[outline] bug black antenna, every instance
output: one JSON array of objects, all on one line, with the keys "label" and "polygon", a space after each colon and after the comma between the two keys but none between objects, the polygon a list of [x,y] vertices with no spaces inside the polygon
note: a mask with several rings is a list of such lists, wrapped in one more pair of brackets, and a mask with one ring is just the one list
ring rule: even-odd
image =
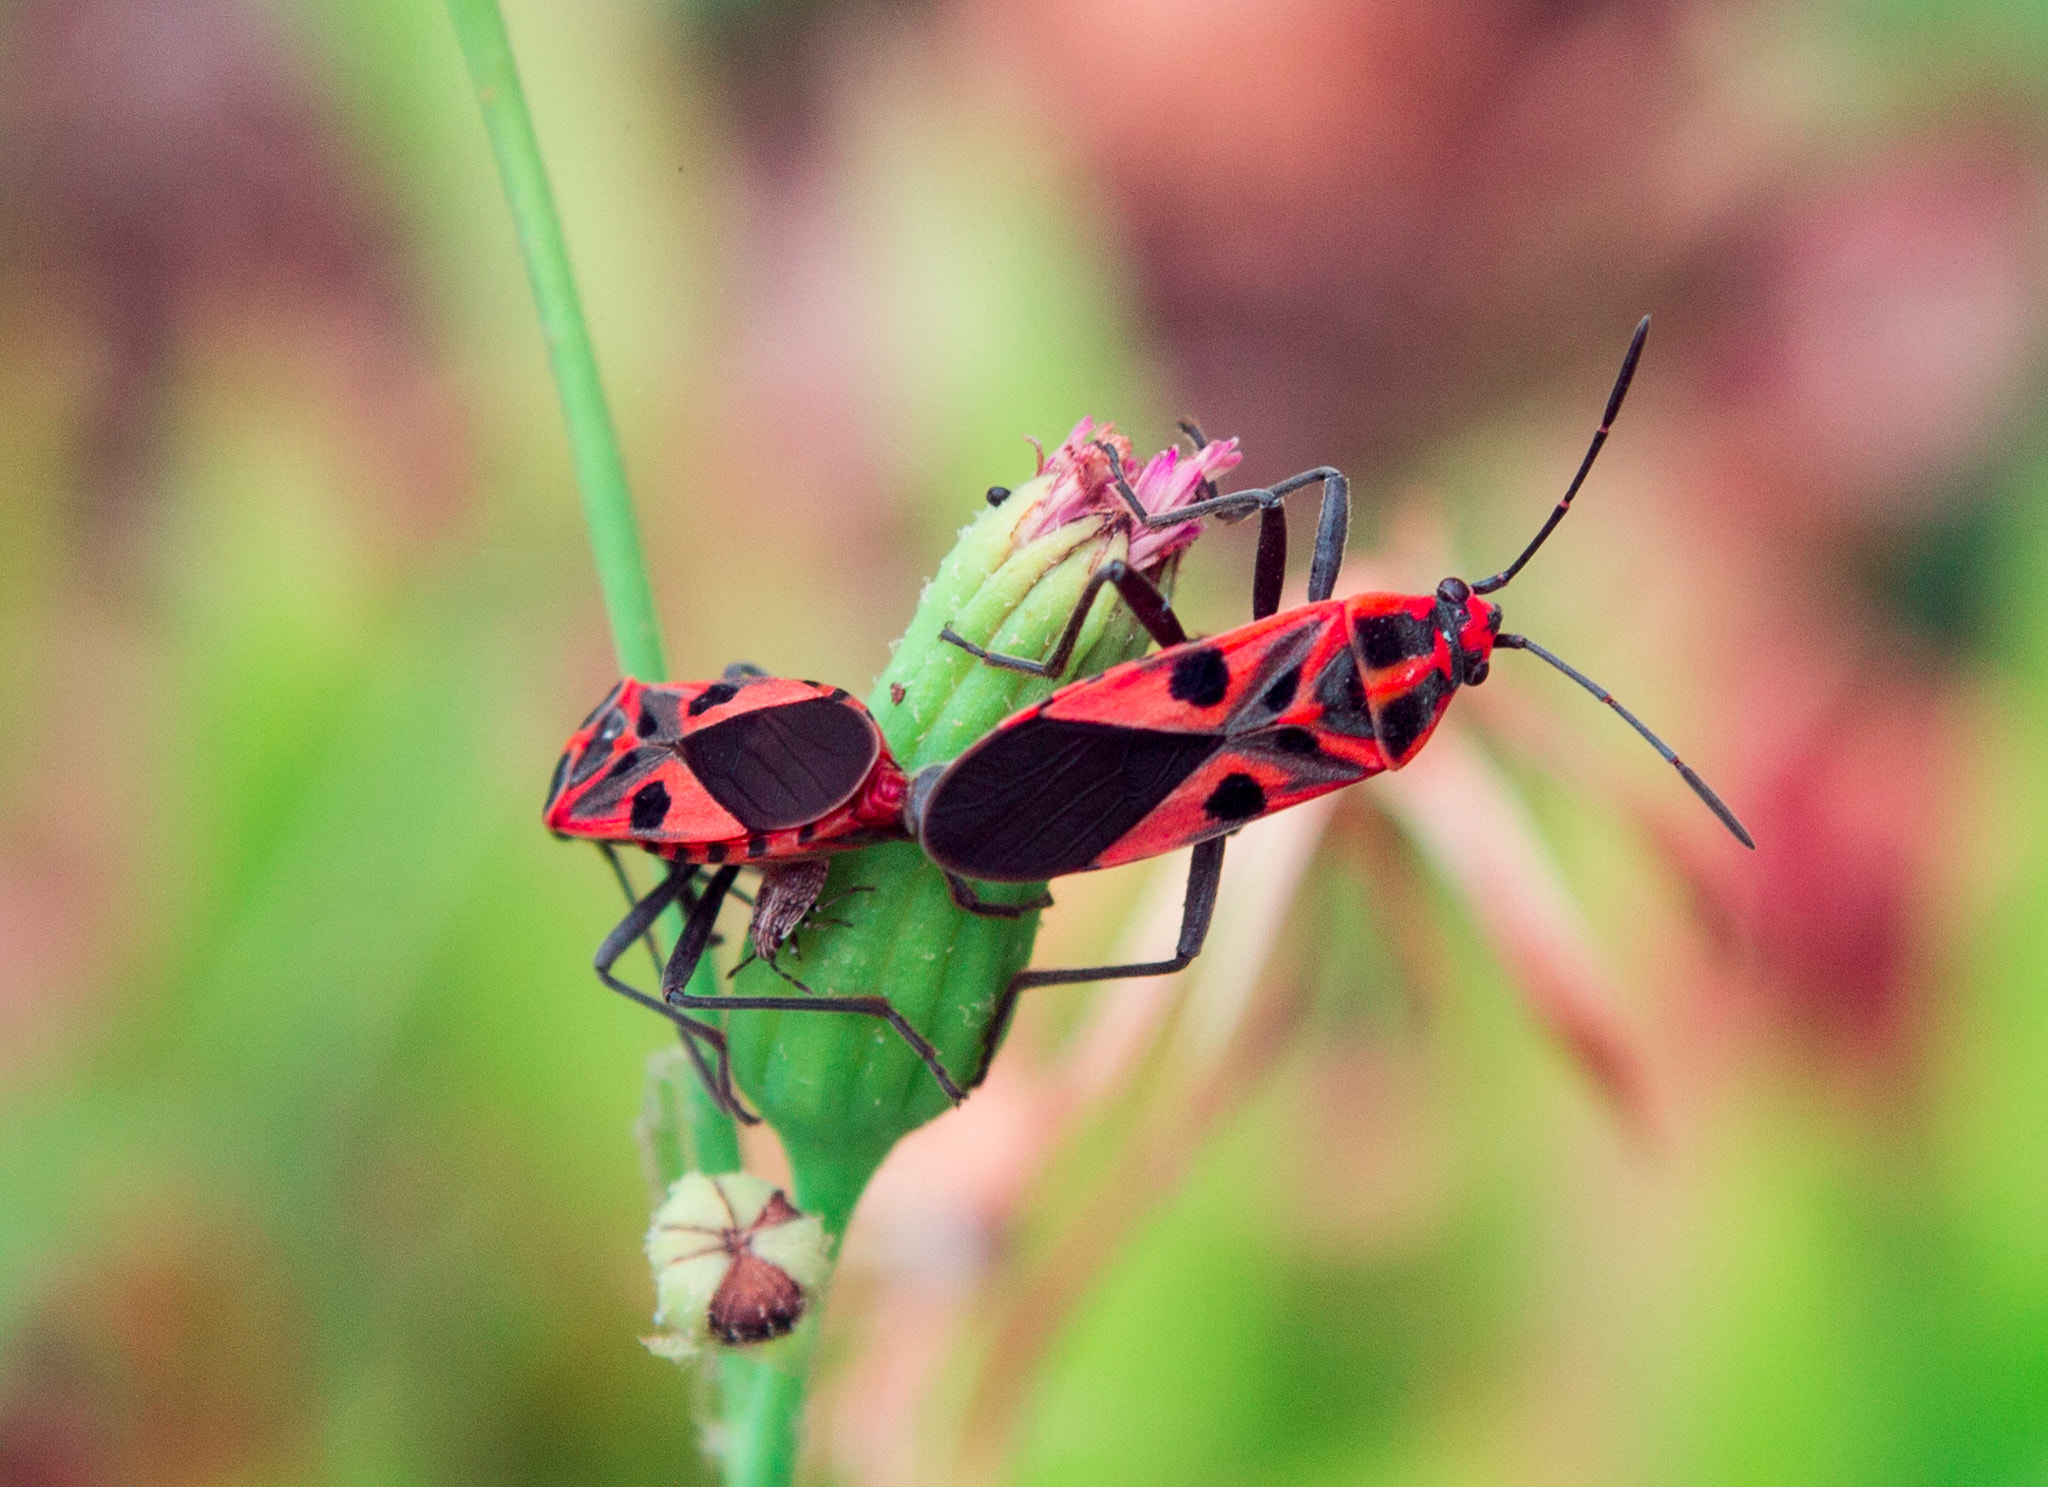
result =
[{"label": "bug black antenna", "polygon": [[1472,585],[1474,592],[1484,594],[1495,592],[1506,585],[1528,562],[1564,518],[1608,437],[1635,372],[1650,324],[1650,317],[1646,314],[1637,326],[1608,400],[1602,420],[1579,467],[1566,492],[1535,537],[1508,567],[1492,577]]},{"label": "bug black antenna", "polygon": [[1603,687],[1546,649],[1522,636],[1504,633],[1495,637],[1494,646],[1528,651],[1568,676],[1612,709],[1654,748],[1671,765],[1717,817],[1745,847],[1755,849],[1754,840],[1731,810],[1694,770]]}]

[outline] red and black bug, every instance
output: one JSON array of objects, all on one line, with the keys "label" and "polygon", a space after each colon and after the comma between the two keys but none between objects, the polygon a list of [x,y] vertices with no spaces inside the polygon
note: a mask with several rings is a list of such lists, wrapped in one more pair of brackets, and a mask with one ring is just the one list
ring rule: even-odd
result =
[{"label": "red and black bug", "polygon": [[[636,844],[671,864],[659,885],[638,900],[597,950],[594,969],[608,987],[674,1021],[707,1084],[731,1112],[749,1121],[732,1088],[723,1031],[688,1010],[812,1010],[884,1018],[920,1056],[952,1098],[963,1098],[930,1045],[883,997],[692,996],[686,989],[739,870],[750,866],[762,874],[749,931],[753,955],[809,993],[775,961],[783,945],[818,901],[830,854],[901,836],[905,781],[867,708],[843,689],[770,676],[737,664],[720,681],[669,684],[621,681],[571,737],[553,777],[543,819],[556,834],[599,842],[626,885],[613,845]],[[676,902],[688,912],[673,953],[655,957],[662,976],[658,1001],[614,976],[615,962]],[[1030,906],[988,905],[975,900],[966,907],[1014,918]],[[716,1074],[705,1066],[698,1043],[716,1053]]]},{"label": "red and black bug", "polygon": [[[1592,692],[1652,744],[1745,846],[1755,845],[1731,811],[1699,777],[1606,690],[1535,643],[1501,631],[1501,609],[1485,597],[1510,582],[1563,519],[1607,437],[1635,371],[1649,323],[1646,316],[1632,339],[1597,432],[1563,498],[1533,540],[1507,569],[1478,583],[1447,577],[1431,595],[1368,594],[1332,599],[1348,520],[1348,491],[1341,473],[1322,467],[1269,488],[1218,496],[1172,513],[1172,519],[1262,515],[1251,624],[1207,639],[1189,640],[1166,600],[1144,577],[1113,562],[1096,573],[1053,652],[1043,662],[988,653],[946,630],[943,636],[992,664],[1042,675],[1060,674],[1100,585],[1113,584],[1164,650],[1068,686],[1009,718],[953,762],[921,772],[912,783],[906,817],[928,856],[947,871],[986,881],[1036,881],[1115,865],[1194,846],[1177,953],[1158,962],[1021,972],[1009,984],[987,1028],[981,1065],[966,1087],[980,1083],[1020,992],[1034,986],[1168,973],[1185,967],[1200,951],[1212,915],[1227,835],[1249,821],[1410,762],[1426,743],[1459,688],[1484,681],[1496,648],[1528,650]],[[1277,613],[1285,560],[1284,496],[1319,481],[1324,496],[1305,606]],[[1139,523],[1151,522],[1124,485],[1119,464],[1117,484]]]}]

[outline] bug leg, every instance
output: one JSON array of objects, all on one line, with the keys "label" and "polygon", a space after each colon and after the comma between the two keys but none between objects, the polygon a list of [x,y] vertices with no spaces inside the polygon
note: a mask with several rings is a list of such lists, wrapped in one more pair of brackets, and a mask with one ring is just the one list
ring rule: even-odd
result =
[{"label": "bug leg", "polygon": [[[672,975],[676,962],[672,956],[670,973],[664,977],[664,999],[670,1007],[741,1010],[810,1011],[868,1016],[883,1019],[922,1060],[946,1094],[956,1104],[965,1099],[965,1091],[950,1077],[932,1044],[898,1012],[886,998],[879,996],[836,996],[815,994],[812,989],[776,964],[771,957],[763,961],[787,982],[807,993],[797,997],[693,996],[681,989],[688,977],[678,980]],[[726,1051],[722,1037],[719,1044],[721,1080],[730,1083]],[[707,902],[718,892],[716,878],[706,895]]]},{"label": "bug leg", "polygon": [[[661,883],[636,902],[600,945],[592,964],[601,981],[611,990],[673,1023],[716,1105],[744,1123],[755,1123],[760,1119],[745,1110],[732,1087],[724,1033],[712,1024],[693,1018],[627,984],[612,974],[614,965],[636,941],[651,941],[651,925],[679,898],[686,895],[697,869],[676,863]],[[693,901],[683,940],[678,942],[677,955],[694,939],[699,957],[709,937],[709,924],[716,916],[718,897],[708,894]],[[715,1050],[717,1061],[716,1073],[705,1064],[699,1042]],[[677,958],[672,954],[663,973],[665,981]]]},{"label": "bug leg", "polygon": [[1094,602],[1104,584],[1114,584],[1123,599],[1154,640],[1162,646],[1181,645],[1188,637],[1167,599],[1149,579],[1120,560],[1112,560],[1092,573],[1055,647],[1043,661],[989,651],[963,638],[948,625],[942,628],[939,638],[994,666],[1038,676],[1058,677],[1068,664]]},{"label": "bug leg", "polygon": [[[714,1092],[714,1102],[731,1113],[722,1096],[717,1094],[717,1087],[711,1066],[706,1063],[697,1036],[679,1026],[678,1039],[705,1088]],[[606,858],[623,891],[630,909],[639,899],[612,843],[599,842],[598,846]],[[659,946],[652,923],[640,940],[648,950],[657,978],[662,973],[665,957]],[[679,893],[688,908],[695,908],[695,895],[686,885]]]},{"label": "bug leg", "polygon": [[1048,892],[1042,892],[1029,901],[1019,904],[1007,904],[982,899],[965,879],[948,871],[945,876],[953,903],[963,911],[983,917],[1017,919],[1027,913],[1051,907],[1054,901]]},{"label": "bug leg", "polygon": [[1327,600],[1334,591],[1348,530],[1348,480],[1333,467],[1317,467],[1270,486],[1211,496],[1158,515],[1147,512],[1126,478],[1119,453],[1110,444],[1096,444],[1108,456],[1114,485],[1136,522],[1154,529],[1212,516],[1228,523],[1260,511],[1261,528],[1254,584],[1254,619],[1277,612],[1284,574],[1286,544],[1284,512],[1280,508],[1286,496],[1310,484],[1322,483],[1322,500],[1308,586],[1309,602]]},{"label": "bug leg", "polygon": [[[838,894],[815,905],[811,917],[815,917],[818,912],[827,909],[856,894],[871,893],[876,891],[875,886],[870,884],[859,884],[850,886]],[[844,921],[830,921],[844,925]]]},{"label": "bug leg", "polygon": [[[1197,422],[1190,418],[1183,418],[1177,421],[1177,428],[1186,436],[1194,450],[1198,452],[1207,446],[1209,440]],[[1217,497],[1219,492],[1213,481],[1204,476],[1198,486],[1202,499],[1209,500]]]},{"label": "bug leg", "polygon": [[661,984],[663,1000],[670,1006],[682,1005],[677,999],[687,985],[712,937],[712,929],[739,870],[737,864],[719,868],[711,877],[685,923],[684,930],[665,965]]},{"label": "bug leg", "polygon": [[[606,860],[625,897],[630,911],[639,898],[613,844],[608,842],[598,842],[597,846]],[[665,959],[654,933],[652,920],[642,938],[652,960],[658,977]]]},{"label": "bug leg", "polygon": [[[882,996],[838,996],[817,994],[779,997],[723,996],[699,997],[683,994],[673,999],[673,1005],[684,1007],[712,1007],[729,1010],[811,1011],[866,1016],[884,1020],[925,1064],[950,1100],[957,1104],[965,1099],[967,1093],[951,1078],[933,1045]],[[795,985],[804,985],[775,966],[776,971]]]},{"label": "bug leg", "polygon": [[1023,991],[1039,986],[1165,975],[1184,969],[1201,951],[1209,929],[1217,896],[1226,839],[1219,836],[1195,846],[1186,885],[1182,923],[1174,956],[1160,961],[1117,965],[1018,972],[1001,992],[984,1033],[980,1063],[965,1088],[971,1092],[984,1081]]}]

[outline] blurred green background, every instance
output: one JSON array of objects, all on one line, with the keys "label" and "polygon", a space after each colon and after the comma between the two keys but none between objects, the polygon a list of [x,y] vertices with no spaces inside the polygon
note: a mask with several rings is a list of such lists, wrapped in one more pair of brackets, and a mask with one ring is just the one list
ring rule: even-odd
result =
[{"label": "blurred green background", "polygon": [[[999,1080],[879,1183],[831,1305],[808,1471],[851,1483],[2015,1483],[2048,1481],[2048,756],[2048,12],[2034,4],[1398,3],[520,0],[506,5],[622,432],[678,674],[745,660],[864,689],[956,528],[1085,412],[1156,448],[1182,412],[1245,440],[1247,480],[1334,461],[1354,476],[1356,572],[1411,588],[1504,562],[1562,489],[1636,315],[1658,317],[1636,393],[1578,514],[1506,600],[1513,621],[1616,688],[1716,782],[1762,843],[1740,858],[1654,760],[1555,679],[1503,664],[1461,736],[1531,815],[1640,1049],[1652,1119],[1621,1115],[1531,1012],[1515,895],[1457,867],[1459,831],[1350,791],[1237,978],[1254,1009],[1225,1055],[1189,1062],[1164,1033],[1083,1100],[1063,1069],[1129,998],[1061,990],[1026,1011]],[[646,1191],[629,1132],[656,1026],[591,983],[587,957],[619,906],[595,856],[547,838],[537,808],[560,741],[611,681],[611,661],[537,329],[472,101],[440,6],[406,0],[11,0],[0,15],[0,1485],[704,1481],[686,1378],[647,1354]],[[1094,959],[1144,923],[1138,872],[1063,891],[1040,959]],[[1206,537],[1184,564],[1183,606],[1212,630],[1244,614],[1248,533]]]}]

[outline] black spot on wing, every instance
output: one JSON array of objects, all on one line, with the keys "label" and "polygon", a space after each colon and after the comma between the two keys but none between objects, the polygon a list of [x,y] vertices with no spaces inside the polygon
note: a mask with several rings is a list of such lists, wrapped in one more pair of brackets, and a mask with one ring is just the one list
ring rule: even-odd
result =
[{"label": "black spot on wing", "polygon": [[729,682],[720,682],[709,685],[688,704],[687,712],[690,717],[697,717],[713,707],[729,702],[737,695],[739,687]]},{"label": "black spot on wing", "polygon": [[653,781],[644,786],[632,796],[630,810],[630,824],[633,830],[640,832],[651,832],[658,829],[667,816],[671,804],[668,792],[660,781]]},{"label": "black spot on wing", "polygon": [[938,781],[924,807],[922,838],[928,854],[948,869],[992,881],[1033,881],[1087,869],[1104,850],[1139,823],[1225,743],[1219,734],[1167,732],[1039,716],[993,734],[962,757]]},{"label": "black spot on wing", "polygon": [[572,760],[570,755],[565,752],[559,759],[554,769],[548,791],[544,812],[551,811],[555,802],[565,787]]},{"label": "black spot on wing", "polygon": [[872,723],[858,709],[820,697],[787,704],[762,708],[719,721],[683,738],[676,747],[685,763],[715,801],[753,833],[778,831],[815,820],[851,798],[878,758],[881,748]]},{"label": "black spot on wing", "polygon": [[1412,687],[1379,703],[1373,710],[1378,736],[1390,764],[1403,762],[1419,738],[1429,730],[1455,689],[1449,678],[1439,671],[1429,671]]},{"label": "black spot on wing", "polygon": [[1266,711],[1276,714],[1285,710],[1293,701],[1299,689],[1301,678],[1301,668],[1298,664],[1283,672],[1271,682],[1260,696],[1260,706]]},{"label": "black spot on wing", "polygon": [[1220,782],[1204,803],[1204,810],[1213,820],[1242,821],[1260,815],[1266,808],[1265,792],[1256,779],[1245,773],[1231,773]]},{"label": "black spot on wing", "polygon": [[1319,743],[1311,729],[1296,726],[1285,726],[1272,731],[1270,742],[1272,747],[1287,755],[1314,756],[1321,752]]},{"label": "black spot on wing", "polygon": [[1366,615],[1356,622],[1355,633],[1358,650],[1368,668],[1379,671],[1405,661],[1433,654],[1438,634],[1430,623],[1401,612]]},{"label": "black spot on wing", "polygon": [[1212,707],[1222,702],[1228,691],[1230,680],[1229,666],[1221,650],[1211,646],[1201,646],[1186,652],[1174,661],[1169,681],[1169,692],[1174,699],[1198,707]]}]

